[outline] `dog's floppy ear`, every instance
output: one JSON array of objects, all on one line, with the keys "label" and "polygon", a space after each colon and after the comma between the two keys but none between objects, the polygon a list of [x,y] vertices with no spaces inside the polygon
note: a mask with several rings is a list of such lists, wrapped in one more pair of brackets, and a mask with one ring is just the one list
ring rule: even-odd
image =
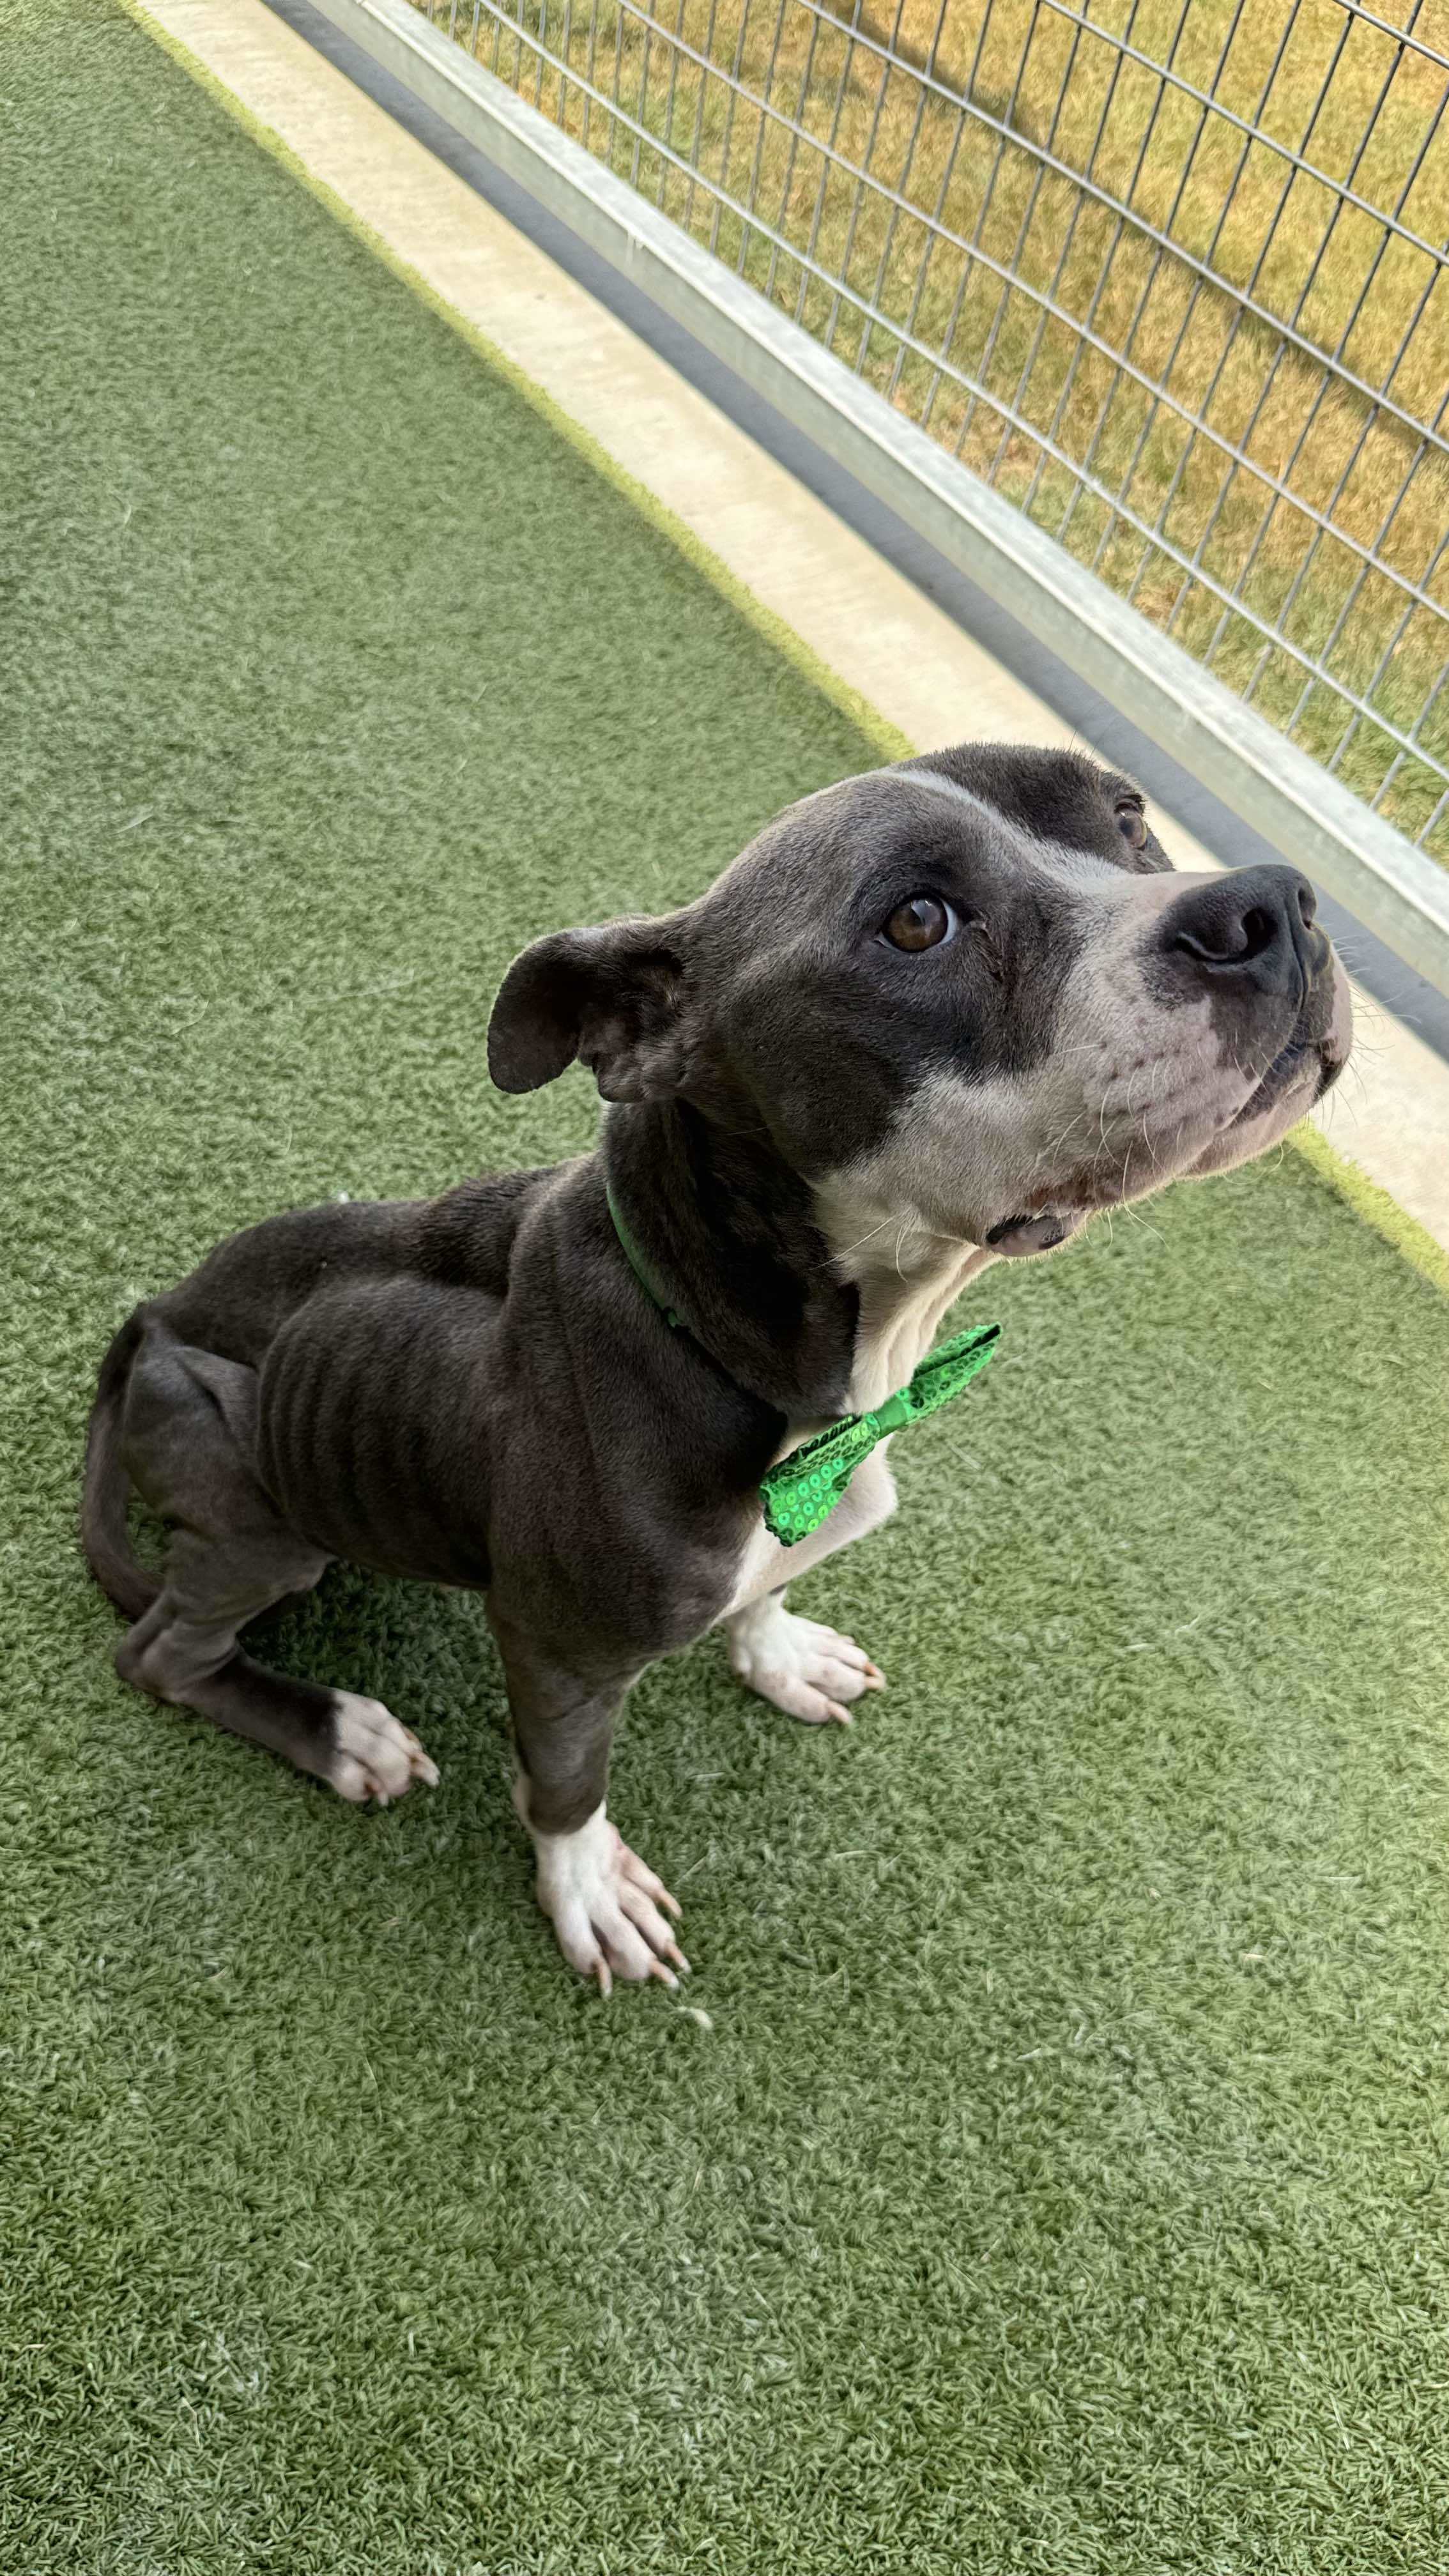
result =
[{"label": "dog's floppy ear", "polygon": [[637,1101],[674,1093],[683,1079],[687,1055],[684,1036],[686,976],[680,923],[645,919],[556,933],[535,942],[514,961],[497,996],[488,1031],[488,1061],[492,1081],[505,1092],[528,1092],[558,1077],[576,1057],[592,1068],[601,1094],[608,1100]]}]

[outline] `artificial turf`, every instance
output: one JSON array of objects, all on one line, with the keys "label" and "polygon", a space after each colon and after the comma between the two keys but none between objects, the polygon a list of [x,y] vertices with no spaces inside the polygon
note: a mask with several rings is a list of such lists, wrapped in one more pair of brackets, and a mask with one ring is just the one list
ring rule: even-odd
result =
[{"label": "artificial turf", "polygon": [[112,1678],[113,1623],[75,1549],[76,1466],[94,1362],[119,1315],[243,1220],[330,1193],[413,1193],[585,1144],[596,1113],[581,1077],[520,1103],[489,1092],[482,1033],[504,962],[536,930],[685,897],[781,802],[872,758],[850,724],[502,381],[105,0],[4,9],[4,563],[5,1618],[0,2296],[5,2310],[0,2565],[19,2576],[955,2576],[1440,2574],[1449,2559],[1449,1813],[1449,1306],[1294,1157],[1163,1201],[1062,1258],[990,1281],[1008,1337],[983,1389],[904,1447],[900,1518],[801,1589],[877,1653],[893,1683],[849,1735],[805,1730],[737,1692],[712,1641],[638,1688],[615,1765],[617,1814],[684,1899],[698,2021],[657,1990],[598,2005],[555,1956],[507,1801],[503,1698],[478,1601],[336,1574],[266,1641],[272,1660],[386,1697],[442,1762],[440,1791],[366,1816]]}]

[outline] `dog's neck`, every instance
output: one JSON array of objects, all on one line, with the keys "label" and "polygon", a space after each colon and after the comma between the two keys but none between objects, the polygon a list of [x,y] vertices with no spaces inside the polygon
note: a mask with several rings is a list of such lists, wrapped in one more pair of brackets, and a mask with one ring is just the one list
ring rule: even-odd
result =
[{"label": "dog's neck", "polygon": [[685,1102],[672,1100],[614,1108],[606,1125],[601,1161],[664,1300],[690,1319],[701,1345],[732,1378],[798,1425],[823,1423],[845,1411],[867,1409],[910,1378],[952,1300],[993,1255],[973,1246],[926,1235],[908,1220],[859,1205],[845,1188],[811,1190],[764,1139],[728,1131]]},{"label": "dog's neck", "polygon": [[729,1131],[686,1102],[671,1099],[613,1108],[607,1120],[600,1159],[658,1291],[688,1321],[701,1346],[732,1379],[795,1422],[829,1419],[847,1409],[860,1303],[854,1284],[837,1277],[812,1214],[809,1193],[766,1138]]},{"label": "dog's neck", "polygon": [[860,1302],[849,1394],[851,1410],[869,1410],[908,1382],[931,1344],[945,1313],[970,1282],[998,1257],[989,1250],[957,1238],[933,1234],[915,1210],[897,1208],[862,1192],[843,1174],[813,1192],[815,1220],[829,1249],[835,1274],[854,1285]]}]

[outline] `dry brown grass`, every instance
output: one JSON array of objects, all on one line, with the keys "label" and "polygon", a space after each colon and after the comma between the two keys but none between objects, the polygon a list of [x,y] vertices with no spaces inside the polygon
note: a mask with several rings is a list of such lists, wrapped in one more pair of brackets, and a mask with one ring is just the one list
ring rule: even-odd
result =
[{"label": "dry brown grass", "polygon": [[[1400,764],[1383,807],[1408,832],[1424,829],[1449,766],[1449,697],[1433,702],[1445,666],[1449,466],[1409,423],[1434,424],[1449,385],[1449,306],[1442,263],[1339,195],[1343,185],[1433,246],[1449,239],[1449,136],[1443,72],[1330,0],[1249,0],[1235,31],[1232,0],[1109,1],[1087,29],[1042,0],[950,0],[938,32],[932,0],[903,0],[895,18],[823,16],[804,0],[659,0],[649,21],[614,0],[511,0],[523,20],[503,27],[469,0],[434,0],[433,14],[509,78],[1197,655],[1369,797],[1384,786],[1402,733],[1422,721],[1425,758]],[[1213,96],[1210,111],[1102,38],[1109,26]],[[1416,32],[1449,54],[1449,0],[1425,0]],[[1409,417],[1404,423],[1326,370],[1321,351]],[[1170,238],[1170,249],[1084,190],[1077,174]],[[585,80],[618,104],[643,134],[586,97]],[[1341,691],[1363,695],[1385,723],[1354,716]],[[1286,144],[1325,176],[1298,171],[1272,145]],[[571,66],[568,84],[539,56],[540,43]],[[1430,839],[1449,858],[1449,817]],[[1327,668],[1318,681],[1288,646]]]}]

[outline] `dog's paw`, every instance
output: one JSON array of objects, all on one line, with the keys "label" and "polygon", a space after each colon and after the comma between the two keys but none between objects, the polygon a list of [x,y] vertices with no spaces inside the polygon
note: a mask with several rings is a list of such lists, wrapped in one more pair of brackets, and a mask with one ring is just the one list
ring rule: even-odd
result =
[{"label": "dog's paw", "polygon": [[655,1874],[626,1846],[601,1806],[574,1834],[535,1835],[538,1902],[552,1922],[563,1955],[580,1974],[597,1979],[602,1995],[609,1996],[614,1978],[641,1983],[655,1978],[670,1988],[677,1986],[676,1970],[688,1974],[688,1964],[675,1941],[670,1915],[677,1918],[681,1909]]},{"label": "dog's paw", "polygon": [[733,1672],[750,1688],[786,1712],[808,1723],[851,1724],[848,1703],[885,1686],[885,1676],[853,1639],[787,1610],[776,1594],[738,1614],[729,1624],[728,1649]]},{"label": "dog's paw", "polygon": [[379,1701],[344,1692],[335,1693],[334,1742],[326,1777],[336,1792],[351,1803],[363,1803],[371,1799],[384,1806],[405,1793],[415,1779],[435,1787],[440,1774],[415,1736]]}]

